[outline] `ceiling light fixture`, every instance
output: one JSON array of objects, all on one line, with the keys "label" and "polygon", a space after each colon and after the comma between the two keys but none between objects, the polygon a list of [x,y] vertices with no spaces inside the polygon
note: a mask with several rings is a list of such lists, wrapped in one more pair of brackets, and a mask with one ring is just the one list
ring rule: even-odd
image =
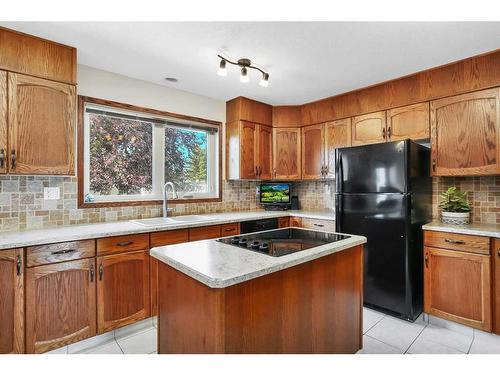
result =
[{"label": "ceiling light fixture", "polygon": [[220,55],[217,56],[221,59],[218,72],[218,75],[223,76],[227,75],[226,63],[227,63],[241,67],[240,78],[240,82],[246,83],[250,81],[249,80],[248,69],[253,69],[257,70],[262,73],[262,77],[259,83],[260,86],[264,87],[268,87],[269,81],[269,73],[268,73],[257,67],[252,65],[252,63],[250,59],[245,58],[239,59],[236,63]]}]

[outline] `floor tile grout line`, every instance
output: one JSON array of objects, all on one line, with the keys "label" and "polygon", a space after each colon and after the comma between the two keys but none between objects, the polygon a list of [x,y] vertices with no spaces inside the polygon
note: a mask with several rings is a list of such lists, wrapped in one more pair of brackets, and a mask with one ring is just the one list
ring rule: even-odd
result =
[{"label": "floor tile grout line", "polygon": [[384,319],[387,315],[385,315],[373,325],[363,334],[367,334],[370,331]]},{"label": "floor tile grout line", "polygon": [[[407,353],[409,349],[415,342],[425,329],[427,328],[428,324],[427,322],[424,327],[415,338],[406,349],[403,354],[407,354]],[[424,321],[425,323],[425,320]]]},{"label": "floor tile grout line", "polygon": [[371,336],[366,334],[362,335],[365,336],[367,336],[374,340],[379,342],[385,345],[390,346],[390,347],[395,349],[399,351],[400,349],[401,351],[401,349],[385,342]]},{"label": "floor tile grout line", "polygon": [[119,348],[123,355],[124,354],[125,354],[124,350],[120,345],[118,341],[118,340],[115,339],[115,341]]}]

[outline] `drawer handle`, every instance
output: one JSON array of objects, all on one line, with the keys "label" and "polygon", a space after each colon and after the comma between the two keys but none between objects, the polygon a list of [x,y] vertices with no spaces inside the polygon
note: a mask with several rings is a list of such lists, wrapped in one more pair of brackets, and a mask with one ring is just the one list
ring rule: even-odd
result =
[{"label": "drawer handle", "polygon": [[465,241],[461,240],[455,240],[446,238],[445,241],[445,242],[453,244],[465,244]]},{"label": "drawer handle", "polygon": [[321,224],[314,223],[313,225],[317,227],[325,227],[323,226],[325,225]]},{"label": "drawer handle", "polygon": [[90,267],[90,282],[92,283],[94,282],[94,278],[95,274],[94,266],[93,263]]},{"label": "drawer handle", "polygon": [[20,255],[17,255],[16,262],[16,266],[17,276],[21,276],[22,272],[22,259]]},{"label": "drawer handle", "polygon": [[50,254],[54,255],[60,255],[76,252],[76,250],[74,249],[69,249],[65,250],[55,251]]},{"label": "drawer handle", "polygon": [[227,228],[226,227],[225,232],[230,232],[235,231],[235,228]]},{"label": "drawer handle", "polygon": [[134,243],[133,241],[125,241],[117,243],[117,246],[121,247],[128,246]]},{"label": "drawer handle", "polygon": [[103,275],[103,266],[101,263],[99,266],[99,280],[102,281]]},{"label": "drawer handle", "polygon": [[4,149],[0,149],[0,168],[4,168],[5,162],[5,151]]},{"label": "drawer handle", "polygon": [[425,257],[425,267],[428,268],[428,255],[426,252]]}]

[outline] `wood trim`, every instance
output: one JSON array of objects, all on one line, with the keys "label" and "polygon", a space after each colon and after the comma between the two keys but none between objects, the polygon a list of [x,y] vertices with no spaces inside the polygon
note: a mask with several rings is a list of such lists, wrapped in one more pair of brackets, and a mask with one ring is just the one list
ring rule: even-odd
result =
[{"label": "wood trim", "polygon": [[79,95],[78,100],[77,151],[77,181],[78,189],[77,198],[78,208],[122,207],[129,206],[160,205],[164,202],[159,200],[124,201],[116,202],[98,202],[84,203],[84,107],[85,103],[97,104],[111,106],[118,108],[148,113],[163,116],[199,122],[217,126],[219,138],[219,164],[218,169],[219,189],[219,193],[218,197],[193,199],[173,199],[169,200],[169,204],[205,203],[214,202],[222,202],[223,189],[222,178],[222,166],[223,162],[222,157],[223,138],[222,137],[222,122],[184,115],[126,104],[103,99],[84,96]]},{"label": "wood trim", "polygon": [[493,312],[492,310],[493,322],[493,332],[500,335],[500,239],[494,238],[491,242],[491,253],[492,287],[492,304]]}]

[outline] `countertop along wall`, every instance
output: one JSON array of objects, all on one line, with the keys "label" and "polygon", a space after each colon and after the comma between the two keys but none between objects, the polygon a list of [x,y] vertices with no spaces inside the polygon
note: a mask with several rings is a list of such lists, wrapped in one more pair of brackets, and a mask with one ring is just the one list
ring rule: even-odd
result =
[{"label": "countertop along wall", "polygon": [[[0,232],[33,229],[49,228],[66,225],[117,221],[160,216],[162,205],[77,209],[77,177],[0,175]],[[224,122],[226,113],[225,102],[220,101],[167,87],[96,69],[86,66],[78,65],[78,94],[110,100]],[[223,201],[214,203],[175,204],[175,215],[255,210],[260,208],[256,191],[259,181],[222,181]],[[301,208],[307,210],[320,210],[333,208],[333,198],[334,190],[329,188],[334,183],[310,181],[312,182],[294,182],[294,193],[298,194],[301,201]],[[57,200],[43,200],[43,187],[59,187],[61,191],[61,198]]]}]

